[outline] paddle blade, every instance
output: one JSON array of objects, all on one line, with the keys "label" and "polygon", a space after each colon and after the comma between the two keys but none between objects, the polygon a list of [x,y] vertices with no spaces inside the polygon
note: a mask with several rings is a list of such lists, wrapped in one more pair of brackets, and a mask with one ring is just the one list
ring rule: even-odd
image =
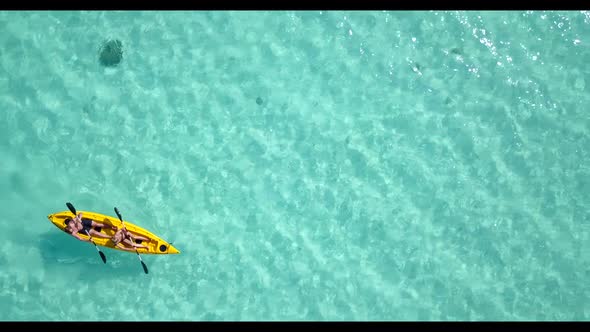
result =
[{"label": "paddle blade", "polygon": [[77,214],[76,211],[76,210],[73,205],[69,202],[67,202],[66,205],[71,212],[75,215]]},{"label": "paddle blade", "polygon": [[101,251],[99,251],[100,257],[101,257],[103,262],[106,264],[106,258],[105,254]]},{"label": "paddle blade", "polygon": [[118,207],[114,207],[114,210],[120,220],[123,221],[122,218],[122,217],[118,209],[116,208]]},{"label": "paddle blade", "polygon": [[142,260],[141,262],[142,266],[145,273],[146,274],[148,274],[148,269],[146,265]]}]

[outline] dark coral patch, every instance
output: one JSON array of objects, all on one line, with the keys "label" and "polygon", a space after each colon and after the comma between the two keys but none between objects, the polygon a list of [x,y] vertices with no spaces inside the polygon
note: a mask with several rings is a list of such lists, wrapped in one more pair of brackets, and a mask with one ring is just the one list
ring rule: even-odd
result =
[{"label": "dark coral patch", "polygon": [[123,49],[121,41],[116,39],[114,40],[109,40],[103,43],[100,48],[99,55],[99,61],[102,66],[109,67],[113,67],[118,65],[121,61],[123,57]]}]

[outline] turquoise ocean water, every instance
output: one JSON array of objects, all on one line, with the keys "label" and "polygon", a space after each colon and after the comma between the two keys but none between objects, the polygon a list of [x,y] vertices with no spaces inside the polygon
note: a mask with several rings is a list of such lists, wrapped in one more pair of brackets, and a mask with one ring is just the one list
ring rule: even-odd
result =
[{"label": "turquoise ocean water", "polygon": [[[590,316],[590,228],[589,192],[590,12],[254,12],[155,12],[0,12],[0,211],[0,320],[130,320],[588,320]],[[151,272],[145,276],[135,254],[103,249],[109,263],[103,264],[93,246],[63,234],[46,219],[49,213],[66,210],[68,200],[78,208],[113,215],[115,205],[127,219],[174,243],[181,255],[142,256]],[[125,58],[117,68],[103,68],[98,61],[98,46],[108,37],[122,40]]]}]

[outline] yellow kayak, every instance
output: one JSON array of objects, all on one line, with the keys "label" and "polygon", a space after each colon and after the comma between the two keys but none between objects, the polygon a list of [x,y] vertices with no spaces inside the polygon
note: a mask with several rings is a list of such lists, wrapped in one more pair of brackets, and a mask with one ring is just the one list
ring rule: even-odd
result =
[{"label": "yellow kayak", "polygon": [[[149,242],[143,241],[141,243],[149,248],[138,248],[139,254],[178,254],[181,252],[170,244],[149,231],[130,222],[124,220],[125,228],[134,235],[138,235],[149,239]],[[111,226],[113,225],[120,229],[122,223],[118,218],[88,211],[76,211],[82,213],[82,219],[90,219],[98,223]],[[65,219],[68,217],[74,218],[75,216],[71,211],[62,211],[48,215],[48,218],[56,227],[65,232]],[[97,245],[123,251],[125,251],[115,246],[113,242],[108,238],[102,238],[95,236],[91,240]],[[112,237],[116,231],[108,227],[100,229],[95,228],[95,230]],[[89,236],[83,233],[77,233],[82,238],[87,239]]]}]

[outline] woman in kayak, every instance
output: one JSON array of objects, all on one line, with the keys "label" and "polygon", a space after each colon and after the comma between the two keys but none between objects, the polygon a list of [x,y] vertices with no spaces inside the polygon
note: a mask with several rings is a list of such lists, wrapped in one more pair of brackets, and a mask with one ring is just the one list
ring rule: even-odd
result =
[{"label": "woman in kayak", "polygon": [[[147,246],[135,243],[139,240],[149,242],[149,239],[138,235],[134,235],[125,228],[127,227],[122,227],[118,229],[113,224],[112,228],[116,230],[116,232],[111,239],[115,246],[123,250],[134,251],[138,248],[148,248]],[[133,247],[131,248],[125,247],[127,246],[125,245]]]},{"label": "woman in kayak", "polygon": [[80,233],[86,235],[90,234],[90,236],[105,238],[109,238],[109,236],[100,232],[95,230],[94,228],[97,227],[102,229],[105,225],[101,223],[96,222],[90,219],[82,219],[82,213],[80,212],[75,218],[68,217],[65,219],[65,223],[66,227],[64,229],[66,232],[81,241],[89,242],[91,239],[83,239],[77,234]]}]

